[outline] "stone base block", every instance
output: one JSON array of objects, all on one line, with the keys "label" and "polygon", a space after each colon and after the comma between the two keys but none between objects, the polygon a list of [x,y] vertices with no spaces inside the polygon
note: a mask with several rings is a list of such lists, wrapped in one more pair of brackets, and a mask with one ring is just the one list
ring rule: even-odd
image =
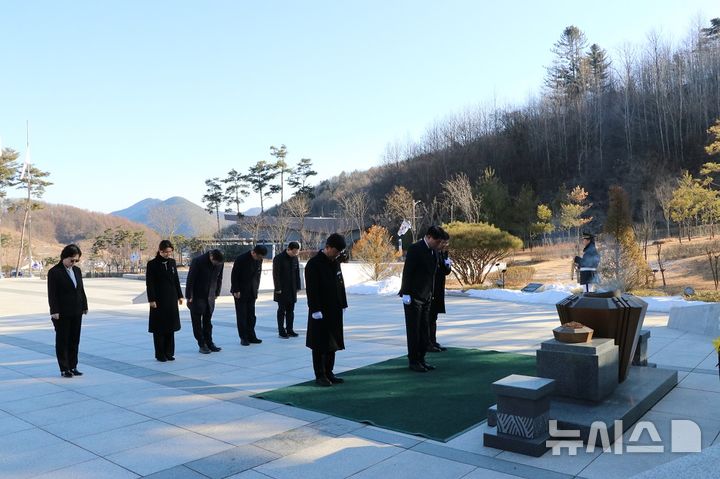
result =
[{"label": "stone base block", "polygon": [[586,343],[563,343],[553,339],[543,342],[540,349],[536,352],[537,370],[537,376],[554,379],[556,383],[556,395],[577,399],[595,401],[600,401],[607,397],[614,391],[618,384],[619,350],[613,339],[605,338],[598,338]]},{"label": "stone base block", "polygon": [[518,453],[535,457],[539,457],[546,453],[548,449],[545,442],[550,438],[547,434],[541,437],[530,439],[521,438],[497,432],[495,429],[484,433],[483,442],[484,446]]},{"label": "stone base block", "polygon": [[[563,397],[552,397],[549,417],[558,421],[558,428],[562,430],[579,430],[582,442],[587,443],[589,438],[590,427],[595,420],[605,422],[610,439],[615,437],[614,424],[615,419],[622,421],[624,432],[632,426],[661,399],[677,385],[677,371],[657,368],[639,367],[634,366],[629,369],[627,379],[617,387],[611,396],[600,402],[581,401]],[[595,445],[602,446],[598,437]]]}]

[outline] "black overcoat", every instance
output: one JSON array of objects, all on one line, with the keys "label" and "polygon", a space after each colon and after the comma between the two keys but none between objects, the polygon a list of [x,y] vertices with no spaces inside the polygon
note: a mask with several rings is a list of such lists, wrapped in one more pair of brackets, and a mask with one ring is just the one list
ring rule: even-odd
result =
[{"label": "black overcoat", "polygon": [[146,285],[148,301],[157,303],[157,308],[150,308],[148,331],[152,333],[165,334],[180,330],[181,326],[179,315],[178,300],[183,298],[175,260],[171,258],[166,259],[159,255],[147,263],[146,274]]},{"label": "black overcoat", "polygon": [[[305,277],[308,308],[308,324],[306,338],[306,347],[321,352],[332,352],[344,349],[343,326],[343,311],[347,306],[347,301],[341,268],[339,263],[328,258],[323,251],[321,251],[308,261],[305,268]],[[312,312],[322,312],[323,319],[312,319]]]},{"label": "black overcoat", "polygon": [[432,311],[436,313],[446,313],[445,304],[445,290],[446,278],[451,272],[451,267],[444,262],[448,259],[448,252],[443,252],[436,255],[438,262],[435,273],[434,288],[432,302]]},{"label": "black overcoat", "polygon": [[207,306],[211,314],[214,311],[215,299],[221,293],[224,264],[214,266],[210,260],[209,252],[192,259],[186,282],[186,287],[185,296],[187,300],[187,305],[193,314],[204,314]]},{"label": "black overcoat", "polygon": [[424,302],[430,301],[433,293],[433,287],[437,265],[437,259],[432,249],[430,249],[423,238],[409,247],[407,252],[402,274],[402,279],[400,295],[408,295],[416,300]]},{"label": "black overcoat", "polygon": [[281,303],[297,303],[297,292],[300,288],[299,262],[297,257],[290,256],[286,250],[273,257],[273,264],[274,301]]},{"label": "black overcoat", "polygon": [[48,299],[51,315],[59,312],[61,320],[63,315],[79,316],[89,309],[83,283],[81,269],[74,265],[72,268],[77,284],[76,288],[66,270],[64,265],[60,262],[51,268],[48,272],[47,279]]},{"label": "black overcoat", "polygon": [[240,292],[240,296],[239,301],[251,301],[257,299],[260,282],[262,269],[262,260],[254,260],[249,250],[237,257],[234,263],[231,274],[231,293]]}]

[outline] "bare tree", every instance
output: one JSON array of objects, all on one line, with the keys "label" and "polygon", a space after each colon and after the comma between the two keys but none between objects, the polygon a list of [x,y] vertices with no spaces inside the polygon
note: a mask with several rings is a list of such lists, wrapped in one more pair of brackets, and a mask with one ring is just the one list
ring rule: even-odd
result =
[{"label": "bare tree", "polygon": [[369,207],[368,197],[367,193],[361,191],[341,196],[338,199],[344,218],[356,229],[361,232],[365,231],[365,222]]},{"label": "bare tree", "polygon": [[677,184],[677,179],[668,177],[667,177],[655,184],[654,192],[661,209],[666,225],[666,237],[670,238],[671,210],[671,205],[673,194]]},{"label": "bare tree", "polygon": [[303,243],[303,249],[308,242],[307,233],[305,225],[305,220],[310,210],[310,202],[307,196],[302,194],[297,194],[289,199],[284,205],[283,207],[289,216],[299,219],[299,233]]},{"label": "bare tree", "polygon": [[481,202],[480,198],[473,194],[472,187],[466,173],[459,173],[443,183],[444,196],[453,207],[457,207],[468,223],[479,223],[481,218],[480,208]]},{"label": "bare tree", "polygon": [[390,222],[398,226],[405,220],[410,220],[413,226],[412,230],[413,242],[416,241],[417,236],[416,227],[416,218],[417,206],[419,202],[414,199],[412,193],[402,186],[395,186],[385,199],[385,214]]}]

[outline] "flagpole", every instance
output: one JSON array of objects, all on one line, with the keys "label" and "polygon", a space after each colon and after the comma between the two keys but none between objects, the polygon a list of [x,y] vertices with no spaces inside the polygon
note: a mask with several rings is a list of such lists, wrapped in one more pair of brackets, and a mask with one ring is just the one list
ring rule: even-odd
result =
[{"label": "flagpole", "polygon": [[[28,183],[28,206],[29,210],[28,219],[28,244],[29,270],[29,276],[33,278],[33,263],[31,243],[31,234],[32,214],[31,191],[32,182],[31,167],[29,160],[26,156],[28,163],[27,167]],[[26,120],[26,155],[28,155],[30,150],[29,143],[29,120]]]}]

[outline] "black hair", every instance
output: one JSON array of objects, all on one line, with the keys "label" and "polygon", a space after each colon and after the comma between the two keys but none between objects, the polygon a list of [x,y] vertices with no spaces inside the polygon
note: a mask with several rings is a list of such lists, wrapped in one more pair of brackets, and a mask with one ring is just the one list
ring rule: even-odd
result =
[{"label": "black hair", "polygon": [[429,236],[434,239],[438,240],[443,239],[443,231],[441,227],[435,225],[431,225],[428,229],[425,236]]},{"label": "black hair", "polygon": [[61,260],[69,257],[78,256],[82,256],[82,253],[79,247],[75,244],[70,244],[66,246],[62,249],[61,256],[60,255]]},{"label": "black hair", "polygon": [[334,248],[340,251],[344,250],[346,247],[346,243],[345,238],[341,235],[337,233],[333,233],[327,238],[326,242],[326,246]]},{"label": "black hair", "polygon": [[174,250],[174,247],[171,241],[169,240],[163,240],[159,243],[158,250],[161,251],[162,251],[168,248],[170,248]]},{"label": "black hair", "polygon": [[214,249],[210,251],[209,256],[211,260],[214,260],[218,262],[223,262],[224,260],[224,256],[222,252],[218,249]]},{"label": "black hair", "polygon": [[256,245],[253,249],[254,252],[259,255],[266,256],[268,251],[266,246],[262,245]]},{"label": "black hair", "polygon": [[292,241],[288,243],[288,245],[287,249],[292,250],[299,249],[300,247],[299,243],[294,241]]},{"label": "black hair", "polygon": [[442,234],[442,238],[444,241],[448,241],[450,239],[450,235],[449,234],[445,229],[441,228],[440,227]]}]

